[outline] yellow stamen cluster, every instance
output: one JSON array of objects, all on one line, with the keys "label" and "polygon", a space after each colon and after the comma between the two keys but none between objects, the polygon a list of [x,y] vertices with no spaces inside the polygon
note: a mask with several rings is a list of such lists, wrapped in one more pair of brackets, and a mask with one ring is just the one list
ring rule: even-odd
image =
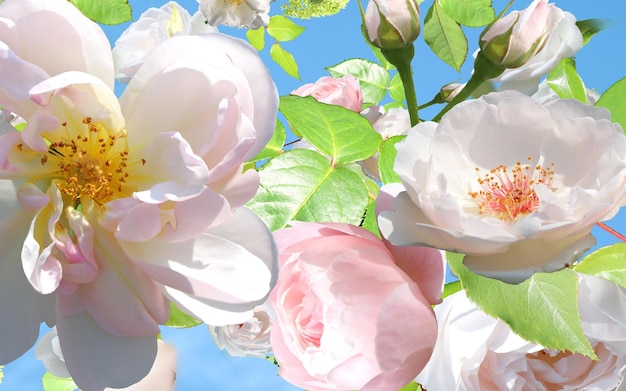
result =
[{"label": "yellow stamen cluster", "polygon": [[226,1],[229,5],[234,7],[235,6],[239,6],[243,4],[245,0],[226,0]]},{"label": "yellow stamen cluster", "polygon": [[[126,183],[129,176],[127,170],[128,164],[128,151],[125,133],[117,136],[110,134],[105,127],[88,117],[82,121],[85,127],[83,132],[72,129],[76,135],[70,138],[51,142],[48,149],[48,153],[41,158],[41,165],[54,164],[56,168],[56,174],[63,180],[57,184],[62,194],[69,196],[75,201],[83,197],[88,197],[102,204],[127,192]],[[67,123],[63,123],[63,127],[67,128]]]},{"label": "yellow stamen cluster", "polygon": [[[480,214],[488,214],[508,222],[512,222],[519,216],[534,212],[539,208],[540,202],[533,186],[539,183],[551,186],[554,175],[554,163],[548,168],[544,168],[540,165],[533,166],[529,164],[523,165],[518,161],[509,173],[506,166],[500,165],[480,177],[480,168],[475,168],[479,175],[478,182],[482,189],[477,192],[468,192],[478,207]],[[532,158],[530,156],[527,161],[531,162]]]}]

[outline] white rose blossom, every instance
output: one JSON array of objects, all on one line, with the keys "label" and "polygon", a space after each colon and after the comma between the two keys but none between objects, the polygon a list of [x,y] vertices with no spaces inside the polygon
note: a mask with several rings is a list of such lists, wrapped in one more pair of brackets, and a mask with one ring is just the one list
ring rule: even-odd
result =
[{"label": "white rose blossom", "polygon": [[625,203],[626,191],[626,141],[622,127],[611,122],[608,110],[585,105],[575,100],[554,100],[543,106],[527,96],[515,91],[490,93],[478,99],[461,103],[448,112],[439,123],[423,122],[412,128],[407,138],[397,145],[398,152],[394,167],[403,184],[385,185],[380,191],[395,197],[391,210],[382,211],[378,219],[382,234],[395,245],[425,245],[467,254],[463,262],[474,272],[508,282],[521,282],[537,271],[553,271],[563,268],[577,260],[595,241],[590,232],[595,223],[612,218]]},{"label": "white rose blossom", "polygon": [[112,51],[115,69],[115,78],[124,83],[128,83],[132,77],[143,64],[145,59],[157,45],[172,37],[179,35],[193,35],[213,32],[217,32],[217,28],[206,24],[203,14],[198,11],[192,17],[187,10],[175,2],[171,1],[159,8],[149,8],[123,32],[116,42]]},{"label": "white rose blossom", "polygon": [[416,379],[425,389],[453,391],[509,390],[516,391],[578,390],[597,391],[615,390],[626,372],[626,289],[600,277],[579,274],[579,306],[583,330],[599,359],[595,361],[583,355],[557,351],[526,341],[512,331],[507,324],[486,314],[470,302],[463,290],[446,298],[442,304],[434,307],[439,326],[437,341],[430,361]]},{"label": "white rose blossom", "polygon": [[0,317],[0,366],[18,358],[36,342],[42,321],[56,327],[66,366],[79,388],[90,390],[127,387],[147,375],[157,353],[157,334],[169,318],[170,302],[204,322],[217,325],[239,323],[250,318],[254,307],[264,302],[277,277],[277,254],[272,236],[262,220],[243,205],[253,197],[259,187],[259,174],[254,170],[243,171],[244,163],[257,154],[273,134],[278,103],[277,91],[256,50],[243,41],[217,33],[172,37],[152,51],[118,100],[114,92],[114,71],[110,45],[102,29],[66,0],[6,0],[0,3],[0,106],[27,122],[19,132],[12,126],[3,126],[0,141],[0,313],[9,315]]},{"label": "white rose blossom", "polygon": [[269,23],[269,13],[271,0],[198,0],[199,5],[199,9],[203,14],[211,26],[222,25],[234,27],[256,29]]},{"label": "white rose blossom", "polygon": [[209,325],[208,328],[215,343],[218,348],[227,351],[231,356],[238,357],[248,356],[264,358],[271,354],[270,333],[272,322],[272,315],[262,306],[258,306],[254,308],[253,317],[243,323],[218,327]]}]

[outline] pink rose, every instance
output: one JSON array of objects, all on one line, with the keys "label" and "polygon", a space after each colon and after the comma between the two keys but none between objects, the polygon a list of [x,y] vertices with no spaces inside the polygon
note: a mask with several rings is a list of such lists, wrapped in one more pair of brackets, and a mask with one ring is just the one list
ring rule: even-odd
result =
[{"label": "pink rose", "polygon": [[292,95],[304,96],[312,96],[317,100],[324,103],[341,106],[356,112],[360,112],[363,101],[359,83],[352,75],[347,74],[342,78],[336,78],[329,76],[322,77],[315,82],[306,84],[291,92]]},{"label": "pink rose", "polygon": [[373,234],[361,228],[345,224],[294,223],[294,227],[274,232],[279,250],[280,273],[278,282],[269,299],[269,304],[275,308],[276,316],[271,333],[271,342],[274,354],[280,365],[279,374],[288,381],[307,390],[384,390],[395,391],[410,382],[424,366],[431,354],[436,336],[436,325],[431,304],[439,301],[443,280],[443,259],[440,251],[421,247],[395,248],[386,244]]}]

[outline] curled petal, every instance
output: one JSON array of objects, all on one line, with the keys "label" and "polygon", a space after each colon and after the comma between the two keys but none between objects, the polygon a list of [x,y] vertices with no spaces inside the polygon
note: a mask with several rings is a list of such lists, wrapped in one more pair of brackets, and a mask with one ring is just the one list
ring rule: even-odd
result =
[{"label": "curled petal", "polygon": [[19,115],[24,118],[29,117],[36,110],[37,105],[31,101],[28,91],[34,86],[49,76],[41,68],[18,57],[4,42],[0,41],[0,81],[0,99],[2,100],[4,108]]},{"label": "curled petal", "polygon": [[143,174],[153,178],[157,183],[147,190],[135,192],[133,197],[143,202],[157,204],[169,201],[183,201],[196,196],[201,192],[208,179],[208,170],[203,160],[192,151],[191,147],[179,133],[162,133],[157,135],[149,145],[139,153],[146,158],[146,163],[136,171],[139,176]]},{"label": "curled petal", "polygon": [[43,294],[47,294],[53,292],[58,286],[62,277],[62,267],[61,263],[52,252],[54,248],[55,243],[53,239],[56,235],[56,225],[60,218],[63,207],[63,202],[57,187],[53,185],[48,193],[51,201],[35,215],[30,225],[27,236],[24,240],[21,254],[24,271],[34,289]]}]

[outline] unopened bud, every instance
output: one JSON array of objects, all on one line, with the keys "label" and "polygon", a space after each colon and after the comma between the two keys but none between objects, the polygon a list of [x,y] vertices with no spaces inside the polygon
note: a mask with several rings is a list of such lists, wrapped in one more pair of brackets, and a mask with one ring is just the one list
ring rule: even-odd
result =
[{"label": "unopened bud", "polygon": [[367,38],[373,45],[382,49],[399,49],[411,44],[419,36],[420,30],[420,17],[419,8],[417,0],[370,0],[365,11],[364,22]]},{"label": "unopened bud", "polygon": [[535,0],[529,7],[521,11],[515,11],[496,21],[484,31],[480,38],[479,44],[484,56],[495,64],[507,68],[516,68],[525,64],[543,48],[548,38],[550,33],[563,17],[563,13],[552,4],[548,4],[547,0]]}]

